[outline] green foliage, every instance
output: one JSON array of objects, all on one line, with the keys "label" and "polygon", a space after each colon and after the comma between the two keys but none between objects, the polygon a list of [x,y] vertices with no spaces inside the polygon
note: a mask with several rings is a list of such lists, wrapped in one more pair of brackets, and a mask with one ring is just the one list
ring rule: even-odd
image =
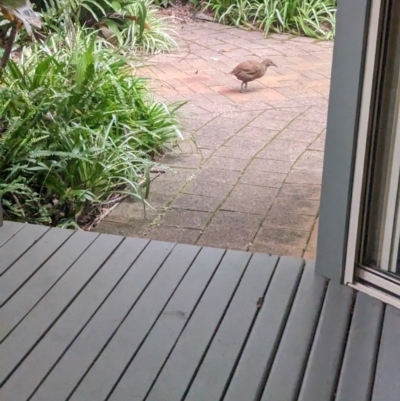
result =
[{"label": "green foliage", "polygon": [[208,0],[207,7],[215,13],[215,16],[220,22],[248,27],[256,27],[262,29],[266,35],[271,31],[280,33],[287,32],[322,39],[333,39],[335,34],[336,0]]},{"label": "green foliage", "polygon": [[168,27],[168,17],[159,17],[156,15],[157,9],[153,4],[153,0],[143,0],[142,2],[132,1],[126,8],[127,14],[134,15],[143,15],[145,9],[146,11],[146,23],[147,25],[141,33],[140,28],[137,24],[126,24],[122,34],[124,38],[124,47],[133,46],[140,48],[147,53],[158,52],[167,52],[178,47],[177,43],[172,37],[177,34],[174,30]]},{"label": "green foliage", "polygon": [[175,1],[173,0],[154,0],[153,3],[157,6],[166,8],[167,7],[170,5],[175,3]]},{"label": "green foliage", "polygon": [[180,104],[173,105],[169,108],[164,104],[153,100],[147,91],[146,80],[135,76],[131,62],[104,47],[101,41],[96,39],[96,33],[89,34],[84,30],[78,29],[73,36],[62,38],[54,36],[47,44],[26,48],[20,64],[10,61],[4,73],[2,86],[0,90],[0,192],[7,219],[57,225],[79,224],[82,214],[92,213],[95,206],[117,194],[127,194],[142,199],[142,190],[138,184],[152,165],[151,158],[154,154],[163,150],[165,145],[180,136],[175,116]]},{"label": "green foliage", "polygon": [[125,49],[138,48],[148,52],[169,51],[178,46],[172,36],[174,32],[166,23],[166,18],[158,18],[154,5],[152,0],[42,0],[33,2],[40,11],[46,34],[53,32],[66,35],[70,30],[79,25],[96,29],[101,33],[105,32],[112,37],[111,43]]},{"label": "green foliage", "polygon": [[[153,0],[37,0],[32,2],[42,21],[42,28],[40,32],[36,31],[35,35],[38,40],[43,40],[53,34],[66,36],[77,27],[83,27],[96,29],[107,45],[112,45],[124,51],[138,50],[149,53],[169,51],[178,47],[176,42],[173,38],[176,33],[167,23],[168,17],[161,18],[157,16],[157,8]],[[0,13],[0,42],[4,41],[10,29],[10,22],[2,17]],[[31,40],[24,29],[17,32],[16,47],[27,43]]]}]

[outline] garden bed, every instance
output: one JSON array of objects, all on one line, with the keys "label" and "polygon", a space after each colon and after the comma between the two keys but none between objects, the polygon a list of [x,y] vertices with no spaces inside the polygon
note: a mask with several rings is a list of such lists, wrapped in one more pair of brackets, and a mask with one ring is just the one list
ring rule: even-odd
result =
[{"label": "garden bed", "polygon": [[[91,20],[86,15],[82,26],[81,6],[89,3],[77,0],[66,4],[59,2],[64,8],[51,8],[42,12],[41,43],[28,43],[20,30],[16,43],[24,47],[17,61],[10,60],[2,74],[2,85],[0,91],[0,194],[6,219],[57,226],[91,226],[105,208],[126,197],[135,197],[144,202],[148,194],[152,170],[156,158],[163,153],[166,146],[180,137],[176,112],[183,103],[169,105],[155,100],[149,90],[147,80],[138,76],[137,71],[141,63],[139,54],[168,50],[176,46],[169,27],[155,15],[156,10],[147,3],[133,1],[125,10],[117,7],[103,15],[102,4],[97,5],[96,24],[85,23]],[[123,22],[117,26],[116,16]]]}]

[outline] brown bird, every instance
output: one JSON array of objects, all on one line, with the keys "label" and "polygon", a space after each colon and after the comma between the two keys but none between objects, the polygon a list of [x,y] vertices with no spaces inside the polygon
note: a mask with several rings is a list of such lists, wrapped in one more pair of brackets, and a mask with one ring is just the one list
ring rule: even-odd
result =
[{"label": "brown bird", "polygon": [[264,76],[266,72],[268,67],[273,66],[277,67],[275,63],[273,63],[270,59],[266,59],[261,62],[253,61],[246,61],[241,63],[234,68],[229,74],[235,75],[237,79],[242,81],[241,88],[241,92],[244,92],[244,86],[247,91],[247,83],[254,80],[258,79]]}]

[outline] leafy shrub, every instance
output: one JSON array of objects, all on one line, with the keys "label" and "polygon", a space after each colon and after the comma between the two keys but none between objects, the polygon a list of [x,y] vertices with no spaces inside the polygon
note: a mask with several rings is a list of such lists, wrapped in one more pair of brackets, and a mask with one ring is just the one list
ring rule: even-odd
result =
[{"label": "leafy shrub", "polygon": [[297,34],[304,34],[310,37],[325,39],[333,39],[335,32],[336,0],[208,0],[207,7],[214,12],[216,18],[221,22],[229,24],[240,25],[250,27],[254,26],[263,30],[266,36],[270,31],[279,32],[287,32]]},{"label": "leafy shrub", "polygon": [[113,38],[112,42],[120,47],[141,49],[147,52],[169,51],[177,47],[177,43],[172,37],[175,33],[166,23],[167,17],[159,18],[156,14],[157,9],[154,5],[152,0],[128,0],[122,1],[110,0],[38,0],[33,2],[40,11],[44,25],[44,29],[47,35],[54,31],[60,34],[65,34],[72,29],[71,24],[94,28],[101,32],[105,32]]},{"label": "leafy shrub", "polygon": [[[157,9],[153,4],[153,0],[143,0],[142,4],[143,4],[146,10],[146,22],[147,28],[143,29],[143,33],[140,35],[138,24],[126,24],[124,29],[122,32],[125,47],[131,46],[135,46],[142,49],[147,53],[160,52],[167,52],[179,46],[173,38],[176,34],[174,30],[168,27],[168,17],[160,17],[156,15]],[[128,15],[140,15],[141,2],[133,1],[125,8]]]},{"label": "leafy shrub", "polygon": [[30,49],[26,48],[20,64],[10,61],[3,75],[3,85],[0,89],[0,196],[3,201],[6,217],[13,220],[59,225],[67,225],[81,222],[82,215],[92,212],[96,205],[118,194],[127,194],[142,199],[142,191],[138,184],[148,173],[154,153],[161,152],[167,143],[175,140],[180,134],[176,122],[175,113],[181,104],[175,104],[168,108],[165,104],[152,100],[147,91],[146,81],[133,75],[133,68],[128,60],[104,47],[95,35],[78,29],[75,35],[65,38],[54,37],[45,45],[36,45]]}]

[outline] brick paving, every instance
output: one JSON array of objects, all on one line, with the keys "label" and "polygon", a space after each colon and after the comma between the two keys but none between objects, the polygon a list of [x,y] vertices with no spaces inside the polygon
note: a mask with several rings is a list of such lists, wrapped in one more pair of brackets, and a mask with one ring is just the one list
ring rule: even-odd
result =
[{"label": "brick paving", "polygon": [[[176,242],[311,258],[315,257],[323,156],[333,43],[293,36],[272,34],[266,40],[260,32],[242,30],[208,22],[184,24],[179,31],[179,52],[153,56],[140,74],[151,77],[155,92],[159,98],[168,102],[189,100],[181,111],[184,139],[174,151],[166,154],[160,162],[173,168],[153,180],[149,200],[154,209],[147,208],[145,218],[141,203],[132,201],[123,202],[97,227],[97,231]],[[228,74],[239,62],[249,59],[260,60],[267,57],[271,58],[279,68],[270,68],[262,79],[248,84],[249,92],[240,93],[240,82]]]}]

